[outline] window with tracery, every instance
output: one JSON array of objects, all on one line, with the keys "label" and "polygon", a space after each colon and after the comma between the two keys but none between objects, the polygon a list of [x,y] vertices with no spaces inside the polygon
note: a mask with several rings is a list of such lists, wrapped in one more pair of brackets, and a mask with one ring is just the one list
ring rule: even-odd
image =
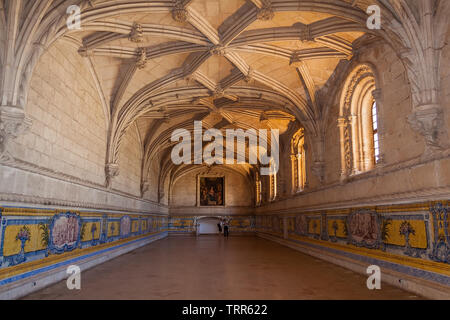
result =
[{"label": "window with tracery", "polygon": [[379,93],[375,84],[375,76],[372,67],[366,64],[364,64],[355,68],[346,80],[341,98],[340,112],[338,122],[340,133],[341,161],[341,175],[343,178],[371,170],[380,162],[381,156],[380,150],[381,144],[381,139],[379,129],[379,106],[375,98]]},{"label": "window with tracery", "polygon": [[291,156],[292,178],[292,192],[295,193],[300,192],[304,189],[306,182],[306,159],[305,146],[304,129],[299,129],[293,136],[291,140]]}]

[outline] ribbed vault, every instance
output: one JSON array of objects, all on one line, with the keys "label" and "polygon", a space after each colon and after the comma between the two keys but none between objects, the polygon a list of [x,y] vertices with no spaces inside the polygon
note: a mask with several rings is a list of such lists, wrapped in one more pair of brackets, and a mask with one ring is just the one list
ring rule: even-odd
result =
[{"label": "ribbed vault", "polygon": [[[399,51],[411,71],[417,63],[423,67],[409,73],[415,104],[431,103],[436,101],[437,80],[429,78],[426,69],[437,65],[440,57],[423,55],[417,13],[433,9],[437,2],[427,0],[428,7],[421,10],[407,1],[328,0],[305,1],[293,0],[192,0],[127,1],[117,0],[63,1],[44,0],[40,1],[1,0],[0,22],[1,38],[11,45],[9,50],[0,50],[0,62],[5,66],[2,70],[2,106],[11,106],[26,110],[27,88],[33,69],[43,51],[56,41],[67,41],[84,57],[92,72],[108,124],[108,145],[106,159],[107,186],[117,173],[118,152],[126,132],[132,126],[136,126],[142,141],[143,159],[141,185],[145,186],[151,161],[157,161],[160,168],[159,185],[162,189],[167,178],[171,185],[178,177],[191,169],[187,166],[176,167],[170,162],[171,137],[173,130],[183,128],[192,131],[194,120],[202,120],[204,128],[279,129],[283,134],[290,125],[303,126],[310,142],[320,145],[313,148],[315,162],[321,163],[321,149],[329,103],[325,89],[341,60],[350,60],[355,53],[359,44],[366,40],[383,39]],[[382,8],[383,25],[381,30],[369,30],[366,26],[367,17],[366,8],[374,2]],[[66,24],[66,9],[71,3],[81,6],[82,29],[69,31]],[[228,167],[252,179],[252,167],[237,165]]]}]

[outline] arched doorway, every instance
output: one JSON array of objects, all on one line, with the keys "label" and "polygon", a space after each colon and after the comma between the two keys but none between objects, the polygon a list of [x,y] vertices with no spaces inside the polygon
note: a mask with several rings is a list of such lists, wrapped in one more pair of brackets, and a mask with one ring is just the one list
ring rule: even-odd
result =
[{"label": "arched doorway", "polygon": [[206,217],[198,220],[198,234],[200,235],[204,235],[219,234],[219,230],[217,225],[221,222],[221,219],[216,217]]}]

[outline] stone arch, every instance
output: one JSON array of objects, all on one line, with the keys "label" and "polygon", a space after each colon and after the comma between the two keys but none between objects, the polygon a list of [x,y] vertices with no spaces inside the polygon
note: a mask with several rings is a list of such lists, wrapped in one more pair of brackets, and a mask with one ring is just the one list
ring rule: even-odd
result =
[{"label": "stone arch", "polygon": [[371,109],[373,104],[379,96],[379,90],[377,90],[377,80],[375,68],[369,63],[362,63],[357,66],[351,71],[346,80],[341,94],[338,123],[340,134],[341,160],[341,178],[345,178],[349,176],[373,169],[376,163],[372,159],[372,155],[374,148],[372,137],[371,121]]}]

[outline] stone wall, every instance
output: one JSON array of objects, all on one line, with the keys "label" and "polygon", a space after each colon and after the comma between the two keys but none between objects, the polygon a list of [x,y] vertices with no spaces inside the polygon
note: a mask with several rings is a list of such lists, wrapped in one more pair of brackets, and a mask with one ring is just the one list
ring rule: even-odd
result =
[{"label": "stone wall", "polygon": [[234,214],[248,212],[253,206],[254,202],[252,188],[247,178],[235,172],[228,170],[222,171],[220,166],[212,168],[208,173],[202,174],[206,176],[217,174],[225,175],[225,207],[207,207],[197,208],[197,183],[199,174],[198,170],[187,174],[178,179],[172,187],[170,198],[170,209],[172,214],[191,214],[200,211],[206,214]]},{"label": "stone wall", "polygon": [[29,162],[43,168],[49,169],[91,182],[103,185],[105,178],[104,169],[106,149],[106,135],[107,131],[103,109],[90,72],[85,61],[75,50],[62,41],[58,41],[42,56],[33,73],[27,105],[26,112],[33,122],[29,133],[21,136],[15,141],[15,155],[18,159]]},{"label": "stone wall", "polygon": [[115,189],[132,194],[136,196],[140,195],[141,172],[142,160],[142,147],[136,126],[132,125],[127,131],[120,146],[118,159],[119,169],[119,175],[114,179],[112,187]]},{"label": "stone wall", "polygon": [[446,40],[447,45],[442,49],[441,56],[440,74],[441,78],[441,98],[442,104],[444,111],[445,127],[450,129],[450,44],[450,27],[448,27],[447,35]]},{"label": "stone wall", "polygon": [[11,142],[15,161],[0,167],[0,174],[9,185],[2,184],[0,200],[6,203],[20,203],[114,210],[129,210],[150,213],[167,213],[167,209],[157,203],[157,182],[153,181],[145,198],[141,199],[141,180],[142,148],[140,138],[136,128],[133,124],[126,134],[119,150],[118,161],[120,168],[119,176],[114,179],[111,189],[105,188],[105,164],[107,144],[107,118],[87,59],[80,56],[75,49],[63,40],[58,40],[41,57],[32,75],[26,110],[26,114],[32,122],[30,130]]}]

